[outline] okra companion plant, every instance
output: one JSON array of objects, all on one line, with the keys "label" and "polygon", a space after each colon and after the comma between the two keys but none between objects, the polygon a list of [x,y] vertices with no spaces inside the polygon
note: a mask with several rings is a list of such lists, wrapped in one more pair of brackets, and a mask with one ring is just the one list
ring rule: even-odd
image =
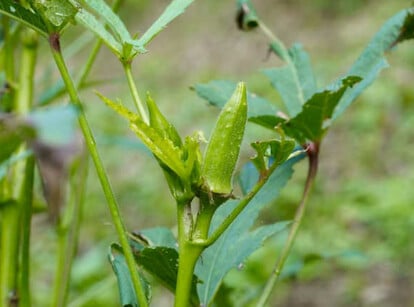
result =
[{"label": "okra companion plant", "polygon": [[[289,230],[286,243],[275,262],[273,272],[263,287],[249,302],[253,306],[265,306],[278,279],[292,246],[305,211],[306,202],[317,171],[319,153],[323,138],[331,124],[377,76],[386,65],[384,54],[398,43],[413,37],[413,9],[404,10],[393,17],[384,25],[346,75],[324,88],[317,87],[308,54],[299,44],[287,49],[258,17],[250,1],[237,0],[237,24],[243,31],[258,27],[268,36],[270,49],[285,62],[284,66],[263,71],[284,101],[287,113],[282,115],[272,102],[247,92],[244,82],[216,81],[195,85],[196,92],[213,104],[222,108],[207,144],[199,132],[182,138],[174,126],[161,112],[149,93],[142,102],[134,80],[131,65],[135,57],[147,51],[148,44],[160,31],[184,11],[193,0],[173,0],[157,20],[139,37],[132,36],[116,13],[122,1],[114,0],[111,7],[103,0],[33,0],[23,1],[3,0],[0,4],[3,38],[1,49],[2,86],[0,126],[0,159],[1,269],[0,306],[31,306],[33,296],[30,290],[30,223],[33,213],[34,188],[36,184],[35,163],[39,168],[51,219],[58,235],[58,257],[54,289],[50,299],[53,306],[67,306],[71,266],[75,254],[84,191],[85,169],[85,156],[79,154],[69,162],[64,152],[69,138],[64,128],[73,118],[77,119],[107,201],[119,242],[111,244],[108,257],[117,278],[122,306],[149,306],[151,301],[151,286],[147,280],[149,275],[175,294],[175,307],[213,305],[226,273],[240,264],[269,237],[283,230]],[[150,151],[162,170],[176,204],[178,230],[176,237],[170,229],[159,227],[131,233],[125,227],[84,110],[85,104],[78,92],[86,86],[90,70],[102,45],[106,45],[118,59],[123,69],[136,110],[127,109],[122,103],[97,93],[101,100],[129,123],[129,127]],[[293,165],[304,158],[308,158],[309,168],[303,194],[293,221],[279,222],[251,229],[261,209],[276,198],[293,173]],[[65,33],[65,29],[74,25],[94,34],[96,42],[79,75],[73,79],[62,52],[61,38]],[[39,43],[47,43],[63,82],[40,97],[34,97],[36,54]],[[235,173],[247,120],[272,130],[273,138],[255,141],[251,145],[257,154],[236,175],[239,186],[235,187]],[[71,196],[65,198],[56,177],[69,179]],[[71,102],[67,106],[50,105],[65,93]],[[51,163],[50,157],[58,157],[56,163]]]}]

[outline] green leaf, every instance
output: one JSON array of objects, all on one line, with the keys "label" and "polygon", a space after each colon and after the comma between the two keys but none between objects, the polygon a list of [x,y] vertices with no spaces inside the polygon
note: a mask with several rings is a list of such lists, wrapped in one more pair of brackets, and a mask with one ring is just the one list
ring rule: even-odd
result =
[{"label": "green leaf", "polygon": [[288,51],[287,58],[288,63],[285,67],[266,69],[262,71],[270,80],[272,85],[280,94],[290,116],[292,117],[298,114],[301,110],[303,105],[317,90],[314,74],[311,65],[310,60],[308,55],[301,45],[296,44]]},{"label": "green leaf", "polygon": [[[178,260],[177,243],[175,238],[170,229],[161,227],[146,229],[133,234],[134,238],[132,244],[136,261],[139,265],[156,278],[169,290],[174,293],[176,288],[178,269]],[[198,280],[194,274],[193,278],[191,294],[191,302],[198,307],[199,303],[196,287]]]},{"label": "green leaf", "polygon": [[134,236],[138,236],[142,240],[144,240],[147,246],[156,247],[161,246],[176,249],[177,247],[177,243],[175,238],[173,234],[170,229],[163,227],[154,227],[156,228],[145,229],[137,233],[134,233]]},{"label": "green leaf", "polygon": [[389,51],[396,44],[406,39],[412,38],[409,33],[409,29],[413,27],[413,16],[414,8],[409,8],[398,13],[388,20],[375,35],[368,45],[347,73],[347,75],[352,75],[361,77],[364,80],[346,92],[340,101],[332,117],[333,120],[342,114],[345,110],[377,77],[380,71],[388,66],[385,56],[385,52]]},{"label": "green leaf", "polygon": [[194,0],[173,0],[167,7],[163,13],[159,17],[150,27],[137,41],[135,45],[144,47],[161,31],[172,21],[178,16],[182,14],[185,10]]},{"label": "green leaf", "polygon": [[148,92],[146,102],[149,114],[150,126],[156,130],[159,134],[166,138],[171,140],[175,146],[180,147],[182,146],[182,141],[176,129],[165,117],[160,111],[158,107]]},{"label": "green leaf", "polygon": [[121,105],[98,93],[96,94],[110,107],[119,114],[130,122],[130,127],[131,129],[157,158],[181,178],[185,180],[190,176],[191,171],[186,168],[182,159],[183,153],[181,149],[175,146],[171,140],[164,138],[164,136],[158,133],[157,130],[149,126],[136,114]]},{"label": "green leaf", "polygon": [[40,15],[35,13],[19,4],[17,1],[11,0],[2,0],[0,3],[0,13],[4,14],[30,27],[39,33],[44,36],[48,36],[48,30],[46,25]]},{"label": "green leaf", "polygon": [[251,145],[255,150],[257,154],[251,159],[253,164],[254,164],[260,172],[268,170],[269,158],[271,158],[271,162],[279,165],[286,161],[289,156],[292,152],[295,147],[295,141],[292,139],[285,139],[284,136],[281,140],[273,139],[274,140],[263,141],[252,143]]},{"label": "green leaf", "polygon": [[[177,249],[160,246],[158,247],[147,247],[134,255],[137,263],[153,276],[169,290],[174,293],[176,288],[178,269],[178,254]],[[193,274],[191,296],[192,305],[199,306],[199,301],[196,286],[198,281],[197,277]]]},{"label": "green leaf", "polygon": [[[195,84],[194,89],[199,96],[206,100],[211,104],[216,106],[222,108],[229,99],[236,88],[237,84],[236,82],[225,80],[213,80],[208,83],[204,84]],[[278,110],[271,102],[255,94],[249,92],[247,93],[248,109],[248,117],[254,117],[262,115],[272,114],[276,114]]]},{"label": "green leaf", "polygon": [[[108,254],[108,258],[112,266],[114,272],[117,278],[119,290],[120,295],[121,305],[127,307],[139,307],[134,288],[132,282],[127,264],[125,258],[123,254],[122,247],[115,243],[112,243]],[[145,292],[148,302],[150,298],[150,287],[148,283],[144,280],[140,273],[141,282],[145,288]]]},{"label": "green leaf", "polygon": [[118,16],[106,3],[104,0],[88,0],[86,1],[82,1],[82,3],[94,11],[97,15],[102,17],[110,28],[114,34],[116,34],[118,42],[123,43],[132,41],[132,37],[131,37],[129,32],[122,21]]},{"label": "green leaf", "polygon": [[[256,220],[261,209],[266,205],[275,200],[278,196],[279,192],[285,185],[290,178],[293,172],[292,166],[303,157],[301,156],[290,159],[279,167],[272,175],[257,195],[245,209],[214,244],[205,250],[196,266],[196,274],[203,282],[198,285],[198,292],[202,304],[206,306],[211,302],[220,285],[222,280],[229,270],[236,268],[252,253],[261,246],[264,240],[270,236],[285,229],[289,223],[283,222],[259,227],[252,231],[248,231],[253,225]],[[229,201],[218,208],[213,218],[210,234],[227,217],[237,204],[237,201]]]},{"label": "green leaf", "polygon": [[38,11],[42,13],[43,17],[47,19],[53,26],[60,30],[69,22],[73,20],[78,10],[77,8],[68,1],[56,0],[44,0],[42,1],[36,1],[34,5]]},{"label": "green leaf", "polygon": [[[82,25],[92,32],[97,36],[119,57],[121,57],[123,53],[123,48],[122,44],[117,41],[113,36],[113,35],[106,30],[104,25],[97,20],[94,15],[90,13],[85,9],[81,9],[75,16],[75,20]],[[74,2],[73,0],[70,2]]]},{"label": "green leaf", "polygon": [[306,103],[303,107],[302,111],[293,118],[285,122],[282,126],[286,134],[296,139],[300,144],[304,144],[307,140],[316,141],[320,141],[330,123],[329,121],[331,118],[334,110],[347,89],[357,83],[360,82],[361,78],[353,76],[349,76],[343,79],[342,78],[342,83],[338,89],[338,87],[331,90],[327,90],[314,94]]},{"label": "green leaf", "polygon": [[63,145],[68,143],[73,140],[77,127],[78,110],[73,105],[61,105],[44,108],[40,108],[29,114],[28,119],[31,124],[36,128],[39,140],[50,145]]}]

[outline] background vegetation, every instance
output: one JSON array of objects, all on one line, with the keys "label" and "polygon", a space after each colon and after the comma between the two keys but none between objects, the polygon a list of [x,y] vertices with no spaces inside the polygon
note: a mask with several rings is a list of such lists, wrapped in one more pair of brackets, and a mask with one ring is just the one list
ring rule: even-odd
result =
[{"label": "background vegetation", "polygon": [[[326,139],[320,159],[321,163],[316,185],[310,200],[309,208],[285,272],[285,282],[275,291],[274,300],[286,306],[414,306],[414,270],[410,264],[414,256],[414,246],[411,239],[414,232],[413,202],[414,161],[414,89],[412,85],[414,74],[414,56],[411,43],[404,43],[388,57],[391,66],[358,100],[333,127]],[[268,57],[266,40],[259,32],[243,33],[238,31],[234,21],[235,1],[196,1],[190,9],[150,44],[150,52],[136,60],[135,76],[141,91],[150,91],[159,105],[184,135],[201,128],[207,135],[219,110],[210,107],[190,90],[191,85],[213,79],[245,80],[250,91],[279,100],[277,94],[271,90],[266,79],[256,72],[260,69],[277,65],[279,61],[273,56]],[[399,10],[410,5],[410,1],[394,0],[307,1],[303,0],[279,1],[262,0],[254,2],[262,18],[286,43],[301,42],[310,53],[320,84],[326,84],[348,68],[384,21]],[[151,158],[142,154],[143,150],[123,121],[110,111],[91,93],[83,97],[87,105],[86,111],[97,134],[99,146],[128,227],[136,230],[160,225],[175,228],[175,210],[171,195],[159,192],[168,190],[161,179],[163,175]],[[115,277],[106,258],[108,247],[116,238],[101,189],[91,168],[80,236],[80,245],[72,276],[70,306],[116,306],[119,300]],[[36,225],[32,249],[34,265],[35,306],[41,306],[49,294],[53,266],[54,234],[43,216],[33,220]],[[248,262],[227,277],[227,285],[239,288],[233,295],[240,298],[240,293],[253,293],[269,273],[278,247],[283,239],[283,234],[273,239]],[[302,191],[306,166],[298,165],[293,179],[277,202],[262,214],[262,222],[291,218]],[[119,64],[103,49],[91,75],[116,81],[96,87],[105,94],[121,97],[126,103],[130,99]],[[145,29],[162,10],[169,1],[131,1],[126,1],[120,13],[133,33]],[[153,306],[166,306],[171,299],[168,293],[155,288]],[[62,45],[82,46],[76,27],[64,39]],[[86,45],[70,59],[74,74],[88,50]],[[48,52],[39,52],[43,57],[42,71],[38,71],[40,79],[52,63]],[[249,124],[249,137],[266,132]],[[55,81],[51,78],[41,84],[46,88]],[[247,160],[251,152],[245,151],[242,158]]]}]

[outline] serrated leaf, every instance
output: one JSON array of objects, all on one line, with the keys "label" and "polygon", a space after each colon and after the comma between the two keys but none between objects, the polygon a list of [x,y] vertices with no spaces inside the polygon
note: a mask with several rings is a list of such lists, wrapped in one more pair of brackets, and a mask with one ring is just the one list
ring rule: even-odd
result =
[{"label": "serrated leaf", "polygon": [[42,12],[43,17],[47,19],[52,25],[60,30],[69,22],[73,19],[77,12],[77,8],[68,1],[56,0],[44,0],[35,2],[36,8]]},{"label": "serrated leaf", "polygon": [[171,140],[175,146],[180,147],[182,146],[182,141],[176,129],[165,117],[161,112],[155,102],[148,93],[147,96],[146,102],[149,114],[150,126],[156,130],[159,134],[166,138]]},{"label": "serrated leaf", "polygon": [[125,26],[122,20],[113,11],[107,4],[104,0],[88,0],[86,1],[82,1],[85,5],[93,10],[97,15],[102,17],[110,28],[114,34],[116,34],[118,42],[124,43],[125,42],[130,42],[132,39],[129,32]]},{"label": "serrated leaf", "polygon": [[[120,58],[123,52],[123,47],[113,36],[113,35],[106,30],[104,25],[97,20],[94,15],[90,13],[85,9],[81,9],[75,16],[75,20],[80,24],[81,24],[97,36]],[[75,1],[69,0],[73,3]]]},{"label": "serrated leaf", "polygon": [[173,0],[167,7],[161,15],[140,38],[136,41],[135,46],[140,46],[144,47],[161,31],[172,21],[178,16],[182,14],[185,10],[194,0]]},{"label": "serrated leaf", "polygon": [[269,161],[269,157],[273,163],[279,165],[285,161],[286,161],[289,156],[292,152],[295,147],[295,141],[292,139],[286,139],[282,138],[280,141],[276,139],[252,143],[251,146],[255,149],[256,153],[255,157],[251,158],[252,162],[257,168],[259,172],[263,172],[268,169]]},{"label": "serrated leaf", "polygon": [[30,27],[42,35],[47,37],[48,33],[47,26],[41,17],[37,14],[19,4],[17,1],[11,0],[2,0],[0,3],[0,13],[4,14]]},{"label": "serrated leaf", "polygon": [[182,159],[183,153],[181,149],[175,146],[171,140],[165,138],[161,135],[153,128],[149,126],[136,114],[121,105],[98,93],[98,95],[106,104],[123,117],[129,121],[131,129],[157,158],[180,177],[185,180],[190,176],[191,171],[186,168]]},{"label": "serrated leaf", "polygon": [[[229,99],[236,88],[237,84],[236,82],[225,80],[214,80],[204,84],[195,84],[194,89],[198,95],[202,98],[206,100],[211,104],[216,106],[222,108]],[[248,117],[254,117],[262,115],[272,114],[276,114],[278,110],[271,102],[253,93],[247,92],[248,110]]]},{"label": "serrated leaf", "polygon": [[354,76],[349,76],[341,80],[342,84],[334,89],[321,92],[314,94],[306,103],[303,107],[302,111],[293,118],[285,122],[282,126],[286,134],[296,139],[300,144],[304,144],[306,140],[317,141],[321,140],[328,126],[334,110],[347,89],[357,83],[361,81],[361,78]]},{"label": "serrated leaf", "polygon": [[264,69],[262,71],[270,80],[273,87],[278,91],[281,96],[289,114],[292,117],[298,114],[301,110],[304,103],[315,93],[317,89],[314,75],[308,55],[301,45],[295,44],[292,48],[288,50],[287,58],[288,62],[286,66],[278,68]]},{"label": "serrated leaf", "polygon": [[[280,222],[275,224],[262,226],[257,228],[253,231],[249,231],[256,220],[260,211],[263,207],[277,198],[280,191],[290,178],[293,172],[292,166],[303,157],[301,156],[290,159],[279,167],[271,176],[259,193],[255,196],[251,202],[215,243],[210,247],[205,250],[196,266],[196,274],[203,282],[198,285],[198,291],[201,303],[207,306],[212,300],[220,285],[222,280],[229,270],[237,267],[252,253],[261,246],[264,240],[270,236],[284,229],[288,226],[289,222]],[[218,208],[213,218],[212,225],[210,233],[225,219],[237,204],[237,201],[230,201]]]},{"label": "serrated leaf", "polygon": [[407,39],[411,37],[406,34],[407,26],[412,27],[414,8],[410,8],[402,11],[395,15],[387,21],[375,35],[368,45],[347,73],[347,75],[352,75],[361,77],[363,80],[350,90],[346,92],[340,101],[332,117],[333,120],[342,114],[345,110],[377,77],[380,71],[388,66],[385,56],[385,52],[389,51],[396,43],[400,42],[401,38]]}]

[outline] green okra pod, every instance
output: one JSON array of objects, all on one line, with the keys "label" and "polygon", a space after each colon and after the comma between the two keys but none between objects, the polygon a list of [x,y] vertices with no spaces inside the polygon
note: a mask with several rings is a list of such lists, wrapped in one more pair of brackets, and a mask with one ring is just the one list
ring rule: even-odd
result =
[{"label": "green okra pod", "polygon": [[234,172],[238,159],[247,119],[247,103],[246,88],[244,83],[240,82],[230,99],[223,108],[219,116],[211,136],[205,152],[201,171],[201,175],[204,181],[204,186],[210,194],[231,195],[232,189],[232,181]]}]

